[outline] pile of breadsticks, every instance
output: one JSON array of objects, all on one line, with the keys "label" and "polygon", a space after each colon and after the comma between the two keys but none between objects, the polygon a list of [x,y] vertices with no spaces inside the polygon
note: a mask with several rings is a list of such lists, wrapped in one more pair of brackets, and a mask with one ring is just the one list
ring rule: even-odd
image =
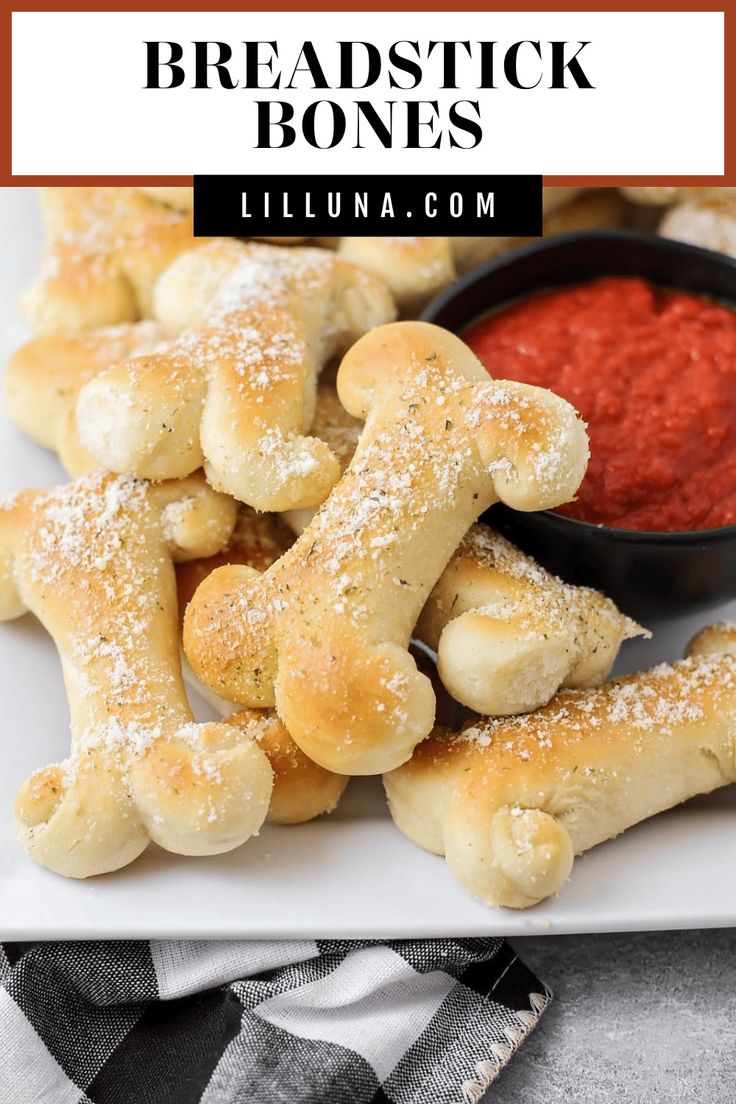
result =
[{"label": "pile of breadsticks", "polygon": [[[350,775],[383,774],[392,816],[405,835],[441,855],[469,892],[490,904],[524,907],[560,889],[576,853],[679,801],[735,779],[736,632],[720,626],[700,635],[686,661],[605,684],[622,640],[643,631],[603,596],[554,578],[477,519],[497,500],[519,510],[549,509],[574,497],[588,463],[586,430],[571,405],[541,388],[493,380],[458,337],[422,322],[393,320],[427,297],[427,256],[412,255],[404,239],[343,239],[327,247],[193,238],[187,190],[49,188],[43,197],[47,239],[40,275],[24,303],[36,336],[13,355],[4,380],[8,411],[22,431],[56,453],[73,481],[47,491],[20,490],[0,504],[0,619],[34,612],[58,646],[71,713],[71,750],[66,760],[39,769],[21,788],[14,809],[20,838],[35,861],[65,876],[84,877],[117,869],[137,858],[150,841],[181,855],[215,854],[242,845],[266,820],[294,824],[335,809]],[[616,195],[551,194],[547,202],[564,225],[599,224],[629,203]],[[185,691],[183,670],[221,706],[222,722],[196,723]],[[443,255],[442,283],[466,262],[462,239],[407,239]],[[438,688],[463,706],[471,719],[457,732],[435,727]],[[409,647],[416,640],[438,656],[434,681],[420,670]]]}]

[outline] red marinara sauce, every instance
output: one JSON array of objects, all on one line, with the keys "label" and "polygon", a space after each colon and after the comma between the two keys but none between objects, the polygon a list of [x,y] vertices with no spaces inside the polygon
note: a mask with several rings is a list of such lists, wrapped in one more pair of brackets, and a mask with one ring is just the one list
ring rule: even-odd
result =
[{"label": "red marinara sauce", "polygon": [[512,379],[548,388],[570,401],[588,423],[591,451],[589,468],[576,500],[558,511],[570,517],[634,530],[689,531],[736,524],[736,312],[721,304],[690,294],[660,289],[638,278],[611,277],[581,286],[543,293],[482,319],[462,335],[494,377]]}]

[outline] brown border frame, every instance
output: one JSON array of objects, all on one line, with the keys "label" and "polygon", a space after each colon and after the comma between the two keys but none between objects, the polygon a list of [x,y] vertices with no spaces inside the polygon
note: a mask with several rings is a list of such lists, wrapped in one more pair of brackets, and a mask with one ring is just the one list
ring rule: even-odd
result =
[{"label": "brown border frame", "polygon": [[[701,6],[692,0],[650,0],[639,5],[613,0],[598,8],[585,0],[529,0],[524,4],[507,0],[493,8],[478,0],[463,0],[462,11],[717,11],[725,14],[725,53],[724,174],[720,176],[690,176],[668,177],[642,176],[613,177],[595,176],[545,176],[545,184],[553,186],[566,185],[604,186],[663,184],[701,186],[736,185],[736,0],[723,0],[720,6]],[[0,90],[0,186],[26,186],[52,184],[75,185],[79,184],[96,185],[143,183],[154,185],[185,185],[191,183],[191,177],[137,177],[13,176],[11,169],[12,148],[11,143],[12,55],[11,17],[13,11],[202,11],[202,2],[163,0],[147,7],[134,2],[110,3],[77,0],[73,7],[63,4],[0,0],[0,70],[3,74]],[[356,11],[394,11],[398,9],[423,12],[447,10],[447,0],[401,0],[393,4],[378,0],[365,0]],[[352,5],[317,0],[317,7],[308,0],[290,0],[282,5],[273,5],[282,11],[343,11],[352,9]],[[246,6],[226,0],[220,0],[215,11],[263,11],[263,3],[254,2]]]}]

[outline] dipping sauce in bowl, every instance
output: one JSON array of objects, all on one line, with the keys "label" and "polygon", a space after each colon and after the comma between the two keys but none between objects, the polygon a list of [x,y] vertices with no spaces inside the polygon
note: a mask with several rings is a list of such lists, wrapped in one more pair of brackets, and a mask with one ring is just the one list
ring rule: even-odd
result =
[{"label": "dipping sauce in bowl", "polygon": [[736,524],[736,312],[727,306],[699,295],[658,287],[639,277],[614,276],[540,293],[505,306],[472,325],[461,334],[492,375],[546,387],[570,401],[588,423],[591,452],[590,466],[575,501],[556,511],[582,521],[633,530],[679,532],[711,529]]},{"label": "dipping sauce in bowl", "polygon": [[[523,513],[497,504],[483,518],[565,581],[599,588],[643,625],[704,610],[736,598],[736,523],[725,523],[736,482],[733,466],[734,376],[734,318],[736,314],[736,259],[653,234],[618,230],[580,232],[543,239],[494,259],[458,280],[427,307],[423,319],[445,326],[467,339],[477,327],[512,324],[516,310],[541,310],[559,294],[574,304],[580,294],[609,296],[599,311],[579,306],[580,346],[576,356],[580,371],[563,378],[574,333],[566,336],[558,308],[558,337],[540,329],[539,353],[550,347],[549,386],[569,398],[592,424],[592,483],[586,483],[571,512],[589,507],[591,520],[551,510]],[[521,340],[501,351],[479,350],[494,375],[531,379],[530,332],[526,327]],[[619,413],[605,417],[605,403],[621,402]],[[641,500],[635,497],[641,467],[645,474]],[[621,444],[621,460],[610,454],[611,444]],[[634,359],[634,369],[623,364],[626,348]],[[634,337],[629,331],[632,311],[637,322]],[[638,510],[654,510],[653,517],[635,516]],[[626,433],[618,432],[618,421],[625,421]],[[733,352],[721,356],[721,342]],[[606,469],[617,467],[609,483]],[[644,528],[655,523],[673,528]],[[679,485],[671,483],[674,466]]]}]

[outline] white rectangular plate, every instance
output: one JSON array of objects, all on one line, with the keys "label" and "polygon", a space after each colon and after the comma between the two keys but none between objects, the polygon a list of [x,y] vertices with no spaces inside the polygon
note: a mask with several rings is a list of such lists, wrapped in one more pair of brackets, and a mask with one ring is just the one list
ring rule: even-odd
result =
[{"label": "white rectangular plate", "polygon": [[[3,768],[0,772],[0,937],[5,939],[178,937],[182,938],[413,937],[452,935],[510,935],[723,926],[736,924],[736,791],[726,789],[641,825],[576,860],[573,875],[559,897],[528,911],[488,910],[468,897],[451,878],[443,860],[415,848],[391,825],[378,779],[353,781],[337,813],[302,827],[266,827],[258,838],[226,856],[191,859],[166,854],[154,846],[133,865],[119,873],[84,882],[67,881],[33,865],[15,839],[11,809],[19,785],[34,769],[67,754],[68,711],[55,649],[38,624],[28,617],[0,627],[0,701],[2,705]],[[23,336],[16,310],[17,298],[36,270],[41,234],[31,190],[7,189],[0,193],[0,351],[2,359]],[[22,438],[1,413],[0,418],[0,495],[27,485],[47,486],[64,478],[53,458]],[[634,642],[626,647],[618,670],[632,669],[678,656],[689,637],[707,617],[660,626],[651,642]],[[736,617],[736,603],[711,615]],[[213,715],[200,703],[200,717]]]}]

